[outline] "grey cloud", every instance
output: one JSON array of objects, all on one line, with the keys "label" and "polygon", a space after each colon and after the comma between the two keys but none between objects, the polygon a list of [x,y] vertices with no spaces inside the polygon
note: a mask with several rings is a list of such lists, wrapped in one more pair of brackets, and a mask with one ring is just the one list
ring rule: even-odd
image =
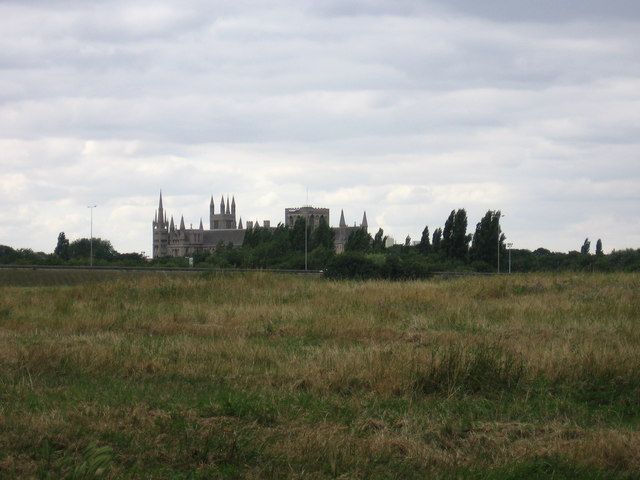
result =
[{"label": "grey cloud", "polygon": [[604,2],[557,2],[553,11],[549,2],[440,2],[401,1],[339,2],[279,2],[164,2],[157,4],[133,2],[5,2],[0,5],[0,149],[0,200],[7,210],[0,214],[0,242],[19,246],[24,231],[34,247],[50,250],[58,230],[83,235],[87,202],[100,203],[99,229],[120,249],[148,250],[148,224],[161,186],[165,191],[169,210],[196,222],[206,211],[209,194],[235,193],[244,218],[280,220],[284,206],[301,204],[308,186],[314,201],[345,212],[351,220],[359,220],[363,208],[399,241],[409,232],[415,239],[426,222],[437,227],[452,208],[468,207],[472,225],[487,207],[508,210],[506,226],[519,245],[534,248],[548,237],[551,248],[568,249],[600,226],[613,237],[605,246],[633,246],[640,235],[636,187],[640,187],[638,127],[640,123],[640,30],[635,3]]},{"label": "grey cloud", "polygon": [[521,21],[554,22],[577,20],[599,20],[608,18],[628,20],[632,19],[636,20],[640,18],[640,6],[636,0],[539,0],[533,1],[519,0],[485,0],[481,1],[467,0],[445,0],[442,4],[453,8],[461,14],[489,18],[494,20]]}]

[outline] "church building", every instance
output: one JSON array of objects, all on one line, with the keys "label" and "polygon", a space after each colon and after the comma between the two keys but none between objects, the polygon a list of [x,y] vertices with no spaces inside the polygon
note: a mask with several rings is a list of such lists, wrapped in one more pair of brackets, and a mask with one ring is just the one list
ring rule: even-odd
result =
[{"label": "church building", "polygon": [[[179,225],[175,225],[173,216],[168,216],[163,206],[162,192],[160,192],[159,204],[152,225],[153,258],[168,257],[187,257],[194,254],[212,252],[220,245],[240,247],[243,243],[246,230],[260,227],[258,222],[247,221],[245,230],[241,217],[237,222],[235,197],[225,199],[222,195],[217,213],[212,195],[209,207],[209,228],[205,229],[201,218],[197,229],[191,225],[187,229],[182,215]],[[330,226],[329,209],[305,206],[297,208],[285,208],[285,226],[292,227],[298,218],[306,218],[311,229],[316,228],[323,219]],[[336,253],[343,253],[349,234],[363,227],[367,231],[368,225],[365,211],[360,225],[347,226],[343,212],[341,212],[339,227],[332,227],[334,234],[334,244]],[[269,220],[264,220],[262,228],[272,228]]]}]

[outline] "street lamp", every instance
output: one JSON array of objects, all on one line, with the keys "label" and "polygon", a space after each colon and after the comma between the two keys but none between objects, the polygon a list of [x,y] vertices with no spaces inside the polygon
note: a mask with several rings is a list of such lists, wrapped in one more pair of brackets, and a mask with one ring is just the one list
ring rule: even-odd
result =
[{"label": "street lamp", "polygon": [[500,252],[501,234],[500,223],[499,225],[500,218],[506,216],[506,215],[499,212],[498,221],[498,228],[497,249],[497,255],[498,253],[497,260],[497,272],[499,275],[500,271]]},{"label": "street lamp", "polygon": [[93,220],[92,222],[93,213],[93,209],[97,207],[97,205],[93,204],[86,207],[90,209],[91,214],[90,215],[90,265],[92,268],[93,264],[93,255],[92,240],[93,242],[92,226]]},{"label": "street lamp", "polygon": [[306,192],[306,196],[305,217],[305,270],[306,272],[308,268],[308,227],[307,227],[309,216],[309,211],[308,213],[309,205],[309,193],[308,188],[307,186]]},{"label": "street lamp", "polygon": [[308,221],[308,211],[307,209],[305,216],[305,269],[306,272],[308,268],[308,231],[307,227]]},{"label": "street lamp", "polygon": [[508,249],[508,262],[509,266],[508,269],[508,273],[511,274],[511,250],[513,246],[513,243],[507,243],[506,245]]}]

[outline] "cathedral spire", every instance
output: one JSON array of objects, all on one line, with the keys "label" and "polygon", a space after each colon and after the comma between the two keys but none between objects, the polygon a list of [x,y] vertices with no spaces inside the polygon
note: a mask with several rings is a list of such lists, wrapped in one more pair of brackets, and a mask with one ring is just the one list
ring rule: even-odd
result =
[{"label": "cathedral spire", "polygon": [[224,215],[225,209],[224,194],[223,196],[222,194],[220,205],[220,213]]},{"label": "cathedral spire", "polygon": [[365,210],[361,224],[361,228],[362,227],[366,229],[368,228],[368,224],[366,215],[366,211]]},{"label": "cathedral spire", "polygon": [[226,209],[225,213],[228,214],[232,213],[230,211],[230,209],[229,196],[227,195]]},{"label": "cathedral spire", "polygon": [[203,225],[202,218],[200,218],[199,230],[203,230]]},{"label": "cathedral spire", "polygon": [[185,225],[183,216],[181,216],[180,226],[180,230],[185,230]]},{"label": "cathedral spire", "polygon": [[173,216],[171,216],[170,225],[170,230],[172,233],[175,229],[174,221]]},{"label": "cathedral spire", "polygon": [[163,224],[164,214],[162,196],[162,191],[160,190],[159,200],[159,204],[157,213],[156,220],[159,224]]},{"label": "cathedral spire", "polygon": [[343,210],[341,210],[341,213],[339,227],[342,228],[346,227],[347,226],[345,221],[344,214]]},{"label": "cathedral spire", "polygon": [[231,203],[231,213],[235,218],[236,211],[236,207],[235,198],[233,195]]},{"label": "cathedral spire", "polygon": [[214,211],[215,209],[213,195],[211,195],[210,206],[210,214],[214,214]]},{"label": "cathedral spire", "polygon": [[240,217],[238,225],[238,229],[242,230],[243,229],[242,218]]}]

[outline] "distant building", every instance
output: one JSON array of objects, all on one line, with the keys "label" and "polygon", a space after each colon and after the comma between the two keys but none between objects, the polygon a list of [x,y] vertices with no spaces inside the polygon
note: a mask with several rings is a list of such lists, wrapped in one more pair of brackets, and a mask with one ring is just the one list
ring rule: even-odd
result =
[{"label": "distant building", "polygon": [[332,229],[335,235],[334,240],[334,244],[336,253],[343,253],[345,250],[346,244],[349,237],[353,232],[361,228],[368,232],[368,224],[366,214],[366,212],[364,212],[362,221],[360,226],[347,226],[344,216],[344,212],[341,211],[340,221],[338,227]]},{"label": "distant building", "polygon": [[285,225],[288,227],[293,227],[297,219],[302,218],[307,218],[309,227],[313,229],[320,225],[321,220],[325,221],[327,225],[330,225],[330,216],[328,208],[318,208],[310,206],[302,206],[304,207],[292,208],[285,208]]},{"label": "distant building", "polygon": [[213,252],[218,245],[222,244],[226,245],[241,246],[244,239],[245,231],[242,226],[242,219],[236,224],[236,206],[234,197],[229,203],[229,198],[225,201],[224,197],[221,198],[219,213],[215,212],[213,197],[211,197],[209,216],[209,229],[205,230],[201,218],[198,228],[186,228],[183,215],[181,217],[179,227],[175,226],[173,216],[167,222],[167,215],[163,208],[162,193],[160,193],[159,205],[153,223],[153,258],[166,257],[184,257],[199,253]]},{"label": "distant building", "polygon": [[[236,222],[236,205],[234,197],[225,199],[221,198],[217,214],[212,195],[209,207],[209,228],[205,229],[201,218],[198,228],[185,227],[184,217],[181,215],[179,227],[175,225],[173,216],[168,217],[163,205],[162,193],[160,193],[159,204],[152,225],[153,258],[168,257],[186,257],[199,253],[213,252],[220,245],[239,247],[243,244],[246,231],[254,228],[272,228],[270,220],[264,220],[261,227],[258,221],[247,221],[245,230],[241,218]],[[296,208],[285,208],[285,223],[286,227],[292,227],[298,218],[307,218],[310,230],[317,228],[323,219],[330,226],[330,213],[328,208],[319,208],[307,206]],[[334,235],[334,245],[336,253],[343,253],[350,234],[361,228],[368,229],[368,225],[365,211],[361,224],[357,226],[347,226],[342,210],[339,225],[332,228]]]},{"label": "distant building", "polygon": [[[330,213],[328,208],[320,208],[309,206],[302,206],[304,207],[288,208],[285,209],[285,225],[292,228],[298,218],[307,218],[310,229],[317,228],[323,219],[330,226]],[[344,216],[344,212],[342,210],[338,227],[332,227],[334,234],[334,246],[336,253],[340,253],[344,252],[347,241],[351,233],[361,228],[368,229],[368,223],[365,211],[360,226],[347,226]]]}]

